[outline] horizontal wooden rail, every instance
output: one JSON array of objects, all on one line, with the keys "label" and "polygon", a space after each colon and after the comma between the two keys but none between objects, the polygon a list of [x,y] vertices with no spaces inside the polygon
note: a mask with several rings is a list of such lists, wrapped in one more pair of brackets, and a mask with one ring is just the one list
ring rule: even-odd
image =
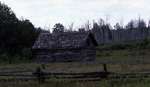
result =
[{"label": "horizontal wooden rail", "polygon": [[[139,73],[141,72],[133,73],[121,73],[107,72],[107,70],[101,72],[100,71],[98,72],[94,72],[80,73],[73,73],[57,72],[51,72],[41,71],[37,72],[27,71],[22,72],[24,71],[15,72],[17,71],[12,72],[14,71],[9,72],[5,73],[7,72],[0,72],[0,81],[15,81],[19,80],[22,81],[33,80],[37,80],[39,81],[53,78],[63,80],[70,80],[85,81],[97,81],[101,80],[105,78],[110,79],[121,79],[119,78],[123,79],[130,78],[128,79],[137,78],[150,78],[150,72],[145,72]],[[4,78],[5,77],[7,78]],[[12,78],[9,78],[10,77]]]}]

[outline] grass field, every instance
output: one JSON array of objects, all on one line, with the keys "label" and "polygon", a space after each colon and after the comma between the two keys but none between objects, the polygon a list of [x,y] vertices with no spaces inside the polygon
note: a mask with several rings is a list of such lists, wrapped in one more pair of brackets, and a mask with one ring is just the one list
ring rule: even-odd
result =
[{"label": "grass field", "polygon": [[[97,57],[95,62],[91,63],[76,62],[68,63],[53,63],[45,64],[44,66],[46,71],[53,72],[66,72],[71,73],[71,72],[75,73],[78,72],[76,73],[82,72],[80,73],[88,72],[92,72],[103,71],[103,64],[100,63],[105,63],[107,64],[107,68],[109,72],[121,73],[134,72],[150,72],[150,49],[139,49],[141,50],[133,49],[121,49],[119,50],[107,50],[97,51]],[[106,79],[99,81],[88,81],[86,82],[62,80],[54,79],[50,80],[43,84],[40,84],[36,81],[24,81],[4,82],[0,82],[0,87],[150,87],[150,79],[144,79],[140,78],[142,79],[121,79],[117,80],[113,79]],[[8,65],[2,64],[0,66],[0,72],[23,71],[35,71],[37,67],[43,67],[43,65],[42,64],[30,63],[25,63],[23,64],[6,64]]]},{"label": "grass field", "polygon": [[39,84],[39,83],[33,81],[31,82],[32,81],[26,82],[6,82],[0,83],[1,87],[150,87],[150,79],[121,79],[117,80],[104,80],[100,81],[88,82],[70,81],[58,81],[60,80],[54,81],[56,80],[51,81],[47,81],[47,82],[43,84]]},{"label": "grass field", "polygon": [[150,49],[125,49],[121,50],[122,49],[118,50],[105,50],[97,51],[97,61],[106,61],[107,63],[111,63],[115,62],[120,63],[118,62],[123,63],[125,64],[128,63],[128,64],[131,63],[133,64],[134,63],[150,63]]}]

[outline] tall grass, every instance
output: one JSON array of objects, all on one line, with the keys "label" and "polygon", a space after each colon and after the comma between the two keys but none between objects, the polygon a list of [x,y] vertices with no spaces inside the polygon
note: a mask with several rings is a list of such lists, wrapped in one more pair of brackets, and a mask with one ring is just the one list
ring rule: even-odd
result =
[{"label": "tall grass", "polygon": [[72,81],[67,81],[63,80],[65,81],[62,80],[58,81],[60,80],[54,81],[56,80],[50,81],[45,82],[47,83],[39,84],[38,82],[34,81],[20,82],[22,81],[18,82],[20,81],[16,82],[6,82],[0,83],[1,87],[150,87],[150,79],[121,79],[117,80],[113,79],[111,80],[106,80],[98,81],[90,82],[90,81],[88,82],[84,81],[86,82]]}]

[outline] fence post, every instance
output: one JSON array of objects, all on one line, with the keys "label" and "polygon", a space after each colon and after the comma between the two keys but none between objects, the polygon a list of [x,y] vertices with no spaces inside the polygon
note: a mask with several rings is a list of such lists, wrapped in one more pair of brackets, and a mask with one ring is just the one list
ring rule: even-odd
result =
[{"label": "fence post", "polygon": [[39,66],[37,69],[36,67],[36,71],[32,74],[35,75],[37,78],[39,83],[44,83],[45,81],[45,74]]},{"label": "fence post", "polygon": [[108,65],[104,64],[103,65],[104,72],[107,72],[107,66]]},{"label": "fence post", "polygon": [[45,64],[41,64],[42,69],[46,69],[46,68]]}]

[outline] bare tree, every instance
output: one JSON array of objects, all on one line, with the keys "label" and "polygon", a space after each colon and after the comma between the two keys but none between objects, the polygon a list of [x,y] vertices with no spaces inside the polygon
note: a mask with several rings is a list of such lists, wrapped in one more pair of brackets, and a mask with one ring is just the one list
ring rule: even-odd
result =
[{"label": "bare tree", "polygon": [[123,29],[123,25],[122,27],[120,23],[116,23],[114,27],[114,28],[118,30],[119,29]]},{"label": "bare tree", "polygon": [[150,28],[150,19],[148,22],[148,28]]},{"label": "bare tree", "polygon": [[69,27],[68,31],[71,32],[73,31],[74,23],[72,22],[69,26]]},{"label": "bare tree", "polygon": [[105,23],[105,22],[101,17],[98,22],[98,23],[100,27],[106,24]]},{"label": "bare tree", "polygon": [[89,21],[89,19],[85,24],[85,30],[88,31],[91,29],[91,25]]}]

